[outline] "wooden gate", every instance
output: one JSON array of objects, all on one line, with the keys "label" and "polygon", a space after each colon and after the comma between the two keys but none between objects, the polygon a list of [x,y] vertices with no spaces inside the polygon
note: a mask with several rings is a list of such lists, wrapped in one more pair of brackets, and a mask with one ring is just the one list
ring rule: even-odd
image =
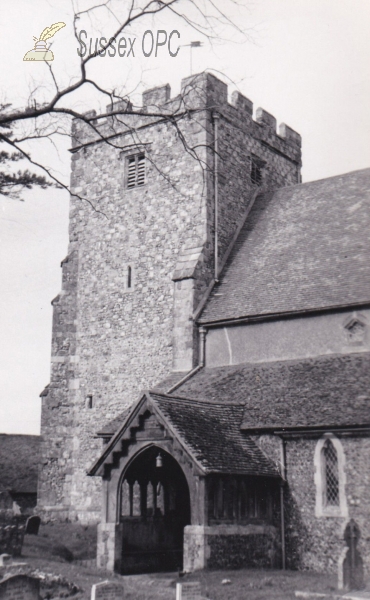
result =
[{"label": "wooden gate", "polygon": [[182,569],[183,553],[183,532],[185,525],[190,524],[190,497],[187,483],[181,468],[173,457],[156,447],[151,447],[136,458],[126,471],[121,487],[120,501],[121,515],[120,519],[123,526],[122,559],[122,574]]}]

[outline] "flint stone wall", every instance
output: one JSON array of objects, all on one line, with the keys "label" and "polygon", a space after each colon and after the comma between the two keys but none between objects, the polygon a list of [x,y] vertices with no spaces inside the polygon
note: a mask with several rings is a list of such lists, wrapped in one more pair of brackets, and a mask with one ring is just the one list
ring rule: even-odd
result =
[{"label": "flint stone wall", "polygon": [[241,568],[253,567],[258,568],[278,568],[281,563],[281,553],[280,534],[277,528],[271,525],[259,525],[225,525],[203,526],[186,526],[184,532],[184,570],[189,572],[205,568],[218,569]]},{"label": "flint stone wall", "polygon": [[[163,102],[150,108],[159,116],[127,116],[126,122],[138,128],[139,135],[123,133],[113,115],[93,122],[103,135],[112,136],[119,149],[98,141],[84,123],[74,123],[71,186],[74,193],[89,199],[89,203],[72,196],[70,212],[70,242],[68,256],[62,263],[63,275],[62,291],[54,301],[51,383],[43,396],[42,419],[42,464],[39,478],[38,510],[45,518],[78,519],[86,523],[99,520],[101,501],[101,481],[86,477],[86,472],[101,451],[101,442],[95,436],[97,430],[137,399],[139,391],[153,386],[175,369],[180,375],[197,363],[198,339],[192,315],[214,275],[214,195],[213,176],[214,110],[219,113],[219,254],[221,259],[256,190],[250,179],[251,154],[257,155],[266,163],[263,186],[273,187],[298,183],[300,176],[300,136],[285,126],[277,134],[273,118],[262,110],[253,121],[250,101],[237,93],[228,104],[226,85],[208,73],[182,81],[182,97],[170,99],[167,87],[144,97],[144,104]],[[146,185],[129,190],[125,188],[125,158],[138,150],[146,152]],[[162,115],[176,108],[185,115],[179,124],[190,146],[196,145],[205,170],[184,148],[174,127]],[[132,267],[133,287],[127,290],[127,267]],[[91,395],[93,408],[88,408]]]},{"label": "flint stone wall", "polygon": [[287,561],[288,568],[310,569],[320,572],[337,572],[343,552],[347,546],[343,538],[345,527],[352,517],[359,527],[361,536],[357,547],[363,560],[365,572],[370,570],[370,508],[368,500],[368,492],[370,480],[370,439],[365,437],[340,437],[345,457],[344,469],[346,480],[345,491],[348,509],[348,517],[315,516],[315,507],[316,489],[314,479],[314,455],[317,439],[300,439],[286,441],[286,459],[288,486],[285,495]]}]

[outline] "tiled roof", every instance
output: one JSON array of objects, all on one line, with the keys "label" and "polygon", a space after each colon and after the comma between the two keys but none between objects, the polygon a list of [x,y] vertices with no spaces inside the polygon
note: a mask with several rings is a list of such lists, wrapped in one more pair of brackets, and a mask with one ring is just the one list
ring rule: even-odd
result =
[{"label": "tiled roof", "polygon": [[226,406],[223,404],[172,397],[154,392],[149,392],[137,403],[135,403],[130,411],[125,411],[119,418],[111,422],[111,430],[115,422],[116,429],[113,437],[103,454],[90,470],[90,474],[94,475],[107,458],[113,451],[116,445],[120,443],[120,434],[129,424],[130,412],[134,412],[140,403],[147,402],[151,404],[159,419],[163,419],[164,425],[172,428],[173,433],[189,452],[206,473],[220,472],[261,476],[280,477],[277,467],[263,452],[251,438],[239,429],[243,418],[244,407],[243,403],[230,403]]},{"label": "tiled roof", "polygon": [[30,435],[4,434],[0,434],[0,489],[21,493],[37,493],[38,469],[40,450],[40,436]]},{"label": "tiled roof", "polygon": [[281,189],[261,195],[257,198],[231,253],[221,276],[199,318],[199,323],[205,323],[248,316],[280,313],[360,303],[370,301],[370,168],[331,178]]},{"label": "tiled roof", "polygon": [[262,476],[279,476],[276,468],[250,437],[242,433],[240,429],[244,408],[242,404],[230,404],[226,406],[222,404],[168,397],[152,393],[150,395],[161,411],[167,418],[207,472],[216,472],[239,473]]},{"label": "tiled roof", "polygon": [[222,403],[226,403],[232,400],[245,404],[242,426],[243,429],[323,428],[370,425],[370,352],[338,356],[324,356],[311,359],[210,368],[202,370],[175,391],[177,396],[204,398]]}]

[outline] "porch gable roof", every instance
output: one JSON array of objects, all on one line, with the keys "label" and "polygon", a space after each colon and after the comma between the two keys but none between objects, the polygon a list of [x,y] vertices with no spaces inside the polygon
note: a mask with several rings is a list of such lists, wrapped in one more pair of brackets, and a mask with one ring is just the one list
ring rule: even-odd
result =
[{"label": "porch gable roof", "polygon": [[255,476],[280,477],[279,471],[276,466],[264,453],[253,440],[240,430],[240,425],[243,417],[244,403],[229,403],[226,407],[224,404],[180,398],[152,392],[145,392],[131,410],[125,412],[122,421],[117,417],[118,429],[104,449],[102,454],[89,471],[89,476],[102,475],[103,465],[113,463],[113,455],[124,436],[125,432],[133,427],[138,417],[147,408],[151,409],[159,421],[180,444],[201,473],[223,473],[244,474]]},{"label": "porch gable roof", "polygon": [[213,472],[279,477],[279,471],[273,462],[268,458],[251,437],[242,432],[240,428],[244,412],[244,403],[237,402],[225,404],[170,396],[165,394],[151,393],[151,397],[159,407],[162,413],[172,424],[178,435],[193,452],[207,474]]}]

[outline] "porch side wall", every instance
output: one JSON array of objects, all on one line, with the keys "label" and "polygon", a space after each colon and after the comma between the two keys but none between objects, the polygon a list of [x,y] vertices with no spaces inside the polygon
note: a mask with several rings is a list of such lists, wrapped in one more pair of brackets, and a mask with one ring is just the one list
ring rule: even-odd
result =
[{"label": "porch side wall", "polygon": [[189,526],[185,527],[184,538],[184,571],[190,572],[206,568],[215,569],[250,567],[260,568],[279,567],[280,557],[280,542],[278,530],[273,525],[251,525],[235,525]]}]

